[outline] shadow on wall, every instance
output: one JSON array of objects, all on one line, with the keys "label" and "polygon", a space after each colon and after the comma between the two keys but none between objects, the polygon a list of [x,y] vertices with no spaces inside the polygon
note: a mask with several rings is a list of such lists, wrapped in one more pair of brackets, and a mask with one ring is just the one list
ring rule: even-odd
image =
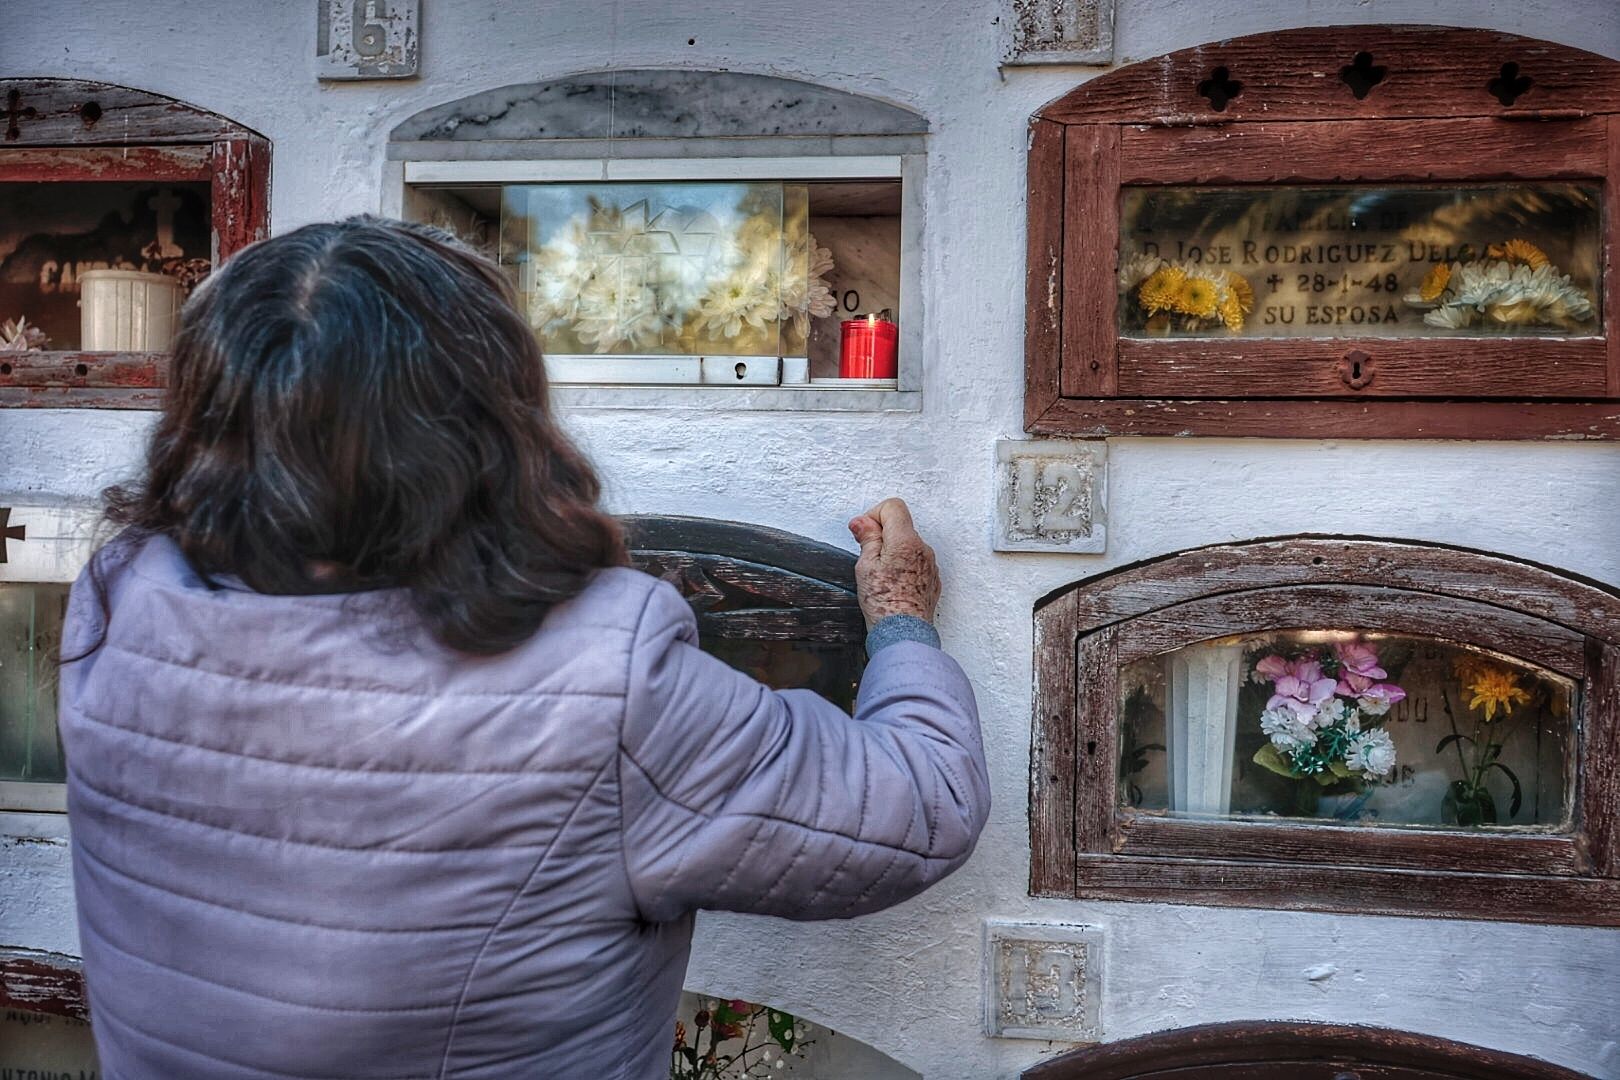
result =
[{"label": "shadow on wall", "polygon": [[[790,1080],[921,1080],[921,1076],[866,1044],[822,1026],[739,1001],[727,1001],[689,992],[683,994],[677,1014],[676,1053],[672,1058],[671,1079],[700,1076],[736,1080],[748,1077],[779,1077]],[[703,1071],[702,1062],[713,1051],[718,1062],[733,1058],[732,1064],[717,1071]],[[791,1053],[782,1052],[783,1040],[795,1048]]]}]

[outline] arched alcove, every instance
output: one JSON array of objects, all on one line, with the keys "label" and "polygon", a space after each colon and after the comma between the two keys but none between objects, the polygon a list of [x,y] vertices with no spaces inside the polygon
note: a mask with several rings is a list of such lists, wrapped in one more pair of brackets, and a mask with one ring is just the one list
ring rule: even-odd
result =
[{"label": "arched alcove", "polygon": [[1023,1080],[1375,1080],[1587,1080],[1582,1074],[1536,1059],[1430,1036],[1381,1028],[1301,1022],[1235,1022],[1171,1030],[1066,1053],[1023,1072]]}]

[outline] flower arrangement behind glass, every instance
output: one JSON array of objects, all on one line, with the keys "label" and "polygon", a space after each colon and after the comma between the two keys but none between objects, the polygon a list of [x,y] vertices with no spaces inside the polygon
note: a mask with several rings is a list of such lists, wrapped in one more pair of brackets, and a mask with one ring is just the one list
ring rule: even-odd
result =
[{"label": "flower arrangement behind glass", "polygon": [[1448,694],[1441,698],[1453,732],[1439,740],[1434,753],[1440,755],[1453,747],[1463,776],[1449,784],[1440,813],[1444,822],[1466,827],[1498,824],[1499,812],[1487,784],[1491,771],[1499,771],[1512,787],[1508,817],[1517,816],[1522,808],[1523,791],[1519,776],[1499,758],[1507,741],[1517,726],[1512,721],[1521,706],[1553,707],[1555,701],[1538,680],[1527,690],[1521,682],[1521,676],[1504,665],[1467,654],[1454,661],[1454,669],[1463,690],[1462,697],[1474,722],[1471,734],[1462,734]]},{"label": "flower arrangement behind glass", "polygon": [[1488,329],[1506,330],[1525,327],[1570,331],[1591,320],[1595,312],[1590,296],[1572,283],[1570,275],[1560,273],[1540,247],[1518,238],[1487,246],[1484,257],[1433,265],[1416,290],[1403,298],[1408,305],[1424,310],[1423,323],[1440,329]]},{"label": "flower arrangement behind glass", "polygon": [[1308,648],[1287,656],[1272,652],[1256,662],[1250,679],[1270,686],[1272,692],[1261,714],[1260,727],[1270,741],[1252,756],[1255,763],[1272,772],[1298,781],[1296,810],[1315,817],[1317,797],[1335,787],[1358,791],[1386,778],[1396,766],[1396,751],[1390,735],[1382,726],[1391,707],[1407,697],[1403,688],[1387,680],[1389,676],[1373,647],[1361,641],[1341,641],[1330,647]]},{"label": "flower arrangement behind glass", "polygon": [[788,1057],[803,1057],[807,1026],[790,1014],[741,1000],[700,999],[689,1029],[685,1020],[676,1020],[670,1072],[670,1080],[734,1080],[770,1076],[786,1067]]},{"label": "flower arrangement behind glass", "polygon": [[1153,255],[1139,254],[1124,260],[1118,275],[1120,289],[1127,302],[1127,323],[1150,333],[1167,333],[1173,330],[1200,332],[1223,328],[1232,332],[1240,331],[1255,302],[1253,288],[1243,276],[1235,272],[1184,261],[1169,261]]},{"label": "flower arrangement behind glass", "polygon": [[[529,301],[530,322],[549,340],[571,334],[585,349],[601,354],[680,351],[794,355],[803,351],[811,318],[831,315],[835,304],[826,276],[835,268],[830,250],[818,244],[808,228],[807,195],[800,185],[779,191],[750,190],[737,204],[657,208],[644,198],[623,204],[592,195],[585,213],[575,215],[534,254]],[[803,202],[802,212],[784,213],[783,200]]]}]

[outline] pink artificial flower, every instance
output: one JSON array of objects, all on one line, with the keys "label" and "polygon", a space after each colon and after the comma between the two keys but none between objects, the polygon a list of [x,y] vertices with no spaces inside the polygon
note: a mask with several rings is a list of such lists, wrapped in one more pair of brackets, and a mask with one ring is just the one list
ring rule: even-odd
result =
[{"label": "pink artificial flower", "polygon": [[1290,664],[1283,656],[1272,654],[1259,661],[1255,666],[1254,672],[1269,681],[1275,681],[1289,673]]},{"label": "pink artificial flower", "polygon": [[1288,708],[1304,721],[1315,716],[1318,706],[1334,696],[1337,683],[1332,679],[1323,677],[1319,663],[1314,660],[1300,660],[1287,665],[1288,672],[1274,682],[1274,694],[1267,704],[1267,709]]},{"label": "pink artificial flower", "polygon": [[1346,697],[1359,697],[1378,680],[1387,677],[1387,672],[1379,666],[1376,652],[1370,647],[1359,642],[1340,642],[1335,647],[1335,653],[1340,665],[1340,677],[1336,692]]}]

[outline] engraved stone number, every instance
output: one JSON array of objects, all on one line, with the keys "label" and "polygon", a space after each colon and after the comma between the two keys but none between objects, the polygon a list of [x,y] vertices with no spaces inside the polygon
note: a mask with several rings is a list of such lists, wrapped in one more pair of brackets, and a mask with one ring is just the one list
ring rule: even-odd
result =
[{"label": "engraved stone number", "polygon": [[373,58],[381,55],[385,51],[387,34],[383,22],[388,17],[382,0],[355,0],[353,12],[353,24],[355,28],[354,44],[355,50],[362,57]]}]

